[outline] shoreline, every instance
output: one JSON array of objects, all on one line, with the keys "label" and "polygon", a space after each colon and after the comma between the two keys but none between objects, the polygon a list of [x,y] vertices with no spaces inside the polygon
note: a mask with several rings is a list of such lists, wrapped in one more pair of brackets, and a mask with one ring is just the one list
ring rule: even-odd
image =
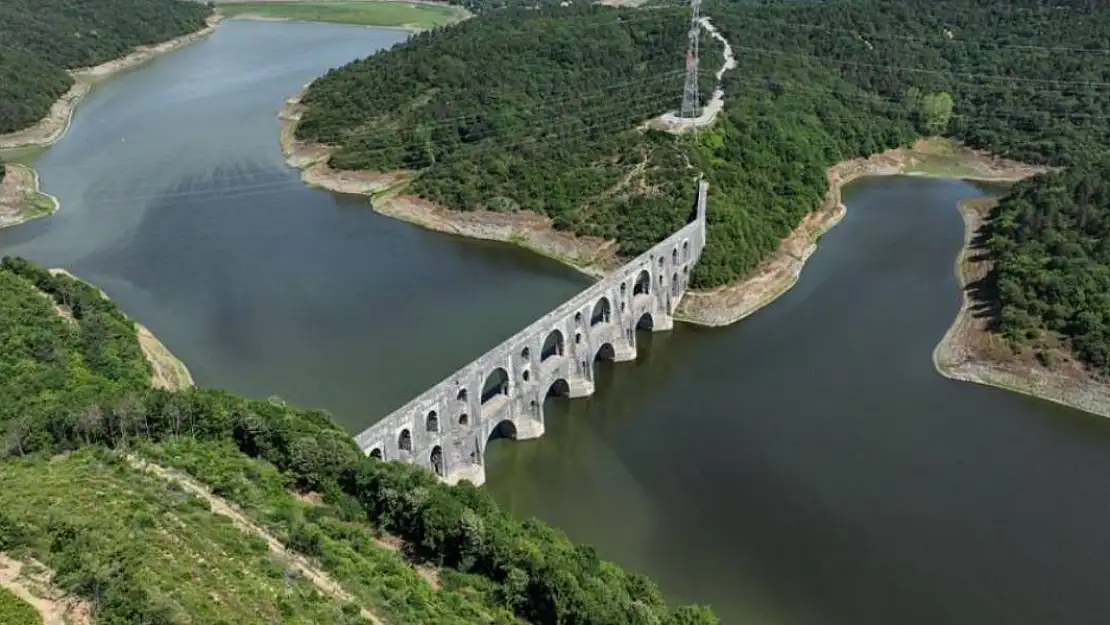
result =
[{"label": "shoreline", "polygon": [[69,128],[75,110],[97,82],[117,73],[136,67],[158,56],[196,42],[211,34],[222,20],[222,16],[214,12],[205,20],[206,26],[198,30],[161,43],[135,47],[128,55],[92,67],[67,70],[75,81],[69,90],[54,102],[46,116],[34,125],[12,133],[0,135],[0,151],[29,147],[46,147],[52,145],[64,137]]},{"label": "shoreline", "polygon": [[[195,383],[186,365],[175,356],[149,329],[123,313],[134,326],[137,340],[144,356],[151,365],[151,386],[156,389],[181,390],[193,387]],[[76,276],[67,270],[60,268],[49,268],[48,272],[54,275],[62,275],[95,289],[105,300],[111,300],[104,291],[95,285]],[[68,311],[56,305],[60,315],[76,323]]]},{"label": "shoreline", "polygon": [[374,212],[429,230],[473,239],[509,243],[555,260],[594,279],[599,279],[621,265],[615,241],[589,237],[578,237],[570,233],[557,231],[551,219],[530,211],[503,213],[488,211],[453,211],[403,192],[413,172],[402,171],[380,172],[333,170],[325,163],[330,152],[327,146],[299,141],[294,138],[295,127],[304,109],[299,101],[306,89],[287,99],[278,115],[282,123],[280,139],[282,153],[288,166],[300,170],[302,182],[308,186],[336,193],[367,197]]},{"label": "shoreline", "polygon": [[1091,375],[1082,364],[1066,356],[1059,358],[1059,362],[1051,368],[1043,366],[1029,353],[1014,353],[1004,341],[987,327],[990,320],[976,317],[974,309],[979,302],[972,292],[975,283],[987,275],[993,266],[992,260],[974,256],[976,237],[996,201],[977,198],[961,201],[958,206],[965,228],[964,242],[953,266],[961,292],[961,305],[956,317],[934,349],[932,359],[938,373],[949,379],[989,386],[1047,401],[1104,417],[1110,417],[1110,384]]},{"label": "shoreline", "polygon": [[229,16],[223,16],[221,13],[221,21],[230,21],[234,20],[249,21],[272,22],[313,23],[326,23],[374,29],[401,31],[416,34],[427,31],[427,29],[415,26],[390,26],[359,24],[338,22],[328,22],[281,17],[266,16],[259,14],[249,14],[246,13]]},{"label": "shoreline", "polygon": [[[0,165],[5,168],[6,174],[0,184],[0,229],[14,227],[55,213],[60,208],[60,202],[56,197],[41,190],[38,172],[29,166],[12,163]],[[49,202],[48,208],[38,204],[42,201]]]},{"label": "shoreline", "polygon": [[[731,325],[753,314],[787,292],[796,284],[807,261],[817,250],[820,237],[837,225],[848,212],[843,200],[843,188],[856,180],[867,177],[906,175],[989,182],[1015,182],[1049,169],[995,157],[987,153],[959,146],[948,140],[937,138],[920,139],[911,146],[892,149],[866,158],[851,159],[835,164],[827,170],[829,188],[821,207],[803,218],[802,222],[781,242],[779,248],[746,280],[707,291],[689,291],[681,301],[675,316],[676,320],[701,326],[716,327]],[[962,168],[959,175],[930,172],[930,165],[941,158]]]},{"label": "shoreline", "polygon": [[[919,139],[913,146],[896,148],[865,158],[848,159],[827,169],[829,187],[821,208],[807,215],[752,275],[742,281],[706,291],[687,291],[673,315],[680,322],[706,327],[723,327],[740,321],[776,300],[796,284],[807,260],[816,252],[819,238],[838,224],[848,211],[842,200],[842,188],[860,178],[871,176],[914,175],[993,182],[1015,182],[1049,169],[998,158],[987,153],[959,146],[942,138]],[[581,237],[554,230],[551,220],[534,212],[453,211],[403,192],[412,172],[403,171],[383,172],[332,170],[325,162],[330,153],[328,146],[295,140],[295,128],[305,107],[299,103],[308,86],[287,100],[277,115],[282,123],[280,142],[286,164],[300,171],[302,182],[309,186],[337,193],[368,197],[373,211],[429,230],[471,238],[512,244],[558,261],[597,280],[621,265],[616,241]],[[959,175],[929,172],[929,166],[937,161],[960,168]]]}]

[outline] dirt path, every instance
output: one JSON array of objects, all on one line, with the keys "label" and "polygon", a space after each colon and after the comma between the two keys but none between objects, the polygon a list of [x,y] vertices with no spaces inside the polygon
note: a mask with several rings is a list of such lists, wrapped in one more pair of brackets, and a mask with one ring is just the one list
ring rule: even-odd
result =
[{"label": "dirt path", "polygon": [[0,586],[2,586],[33,607],[40,615],[45,625],[91,625],[91,605],[84,601],[69,596],[51,583],[52,574],[42,565],[35,563],[36,573],[26,575],[23,563],[0,552]]},{"label": "dirt path", "polygon": [[[301,555],[289,550],[279,541],[263,528],[255,524],[235,507],[221,498],[213,494],[206,488],[185,474],[150,463],[140,458],[131,455],[125,457],[132,466],[178,484],[187,491],[207,501],[211,507],[212,512],[230,519],[237,528],[244,532],[261,538],[266,541],[270,551],[308,579],[324,593],[338,600],[357,604],[357,600],[325,572],[316,567]],[[368,610],[360,606],[360,616],[378,625],[383,625],[383,621]]]}]

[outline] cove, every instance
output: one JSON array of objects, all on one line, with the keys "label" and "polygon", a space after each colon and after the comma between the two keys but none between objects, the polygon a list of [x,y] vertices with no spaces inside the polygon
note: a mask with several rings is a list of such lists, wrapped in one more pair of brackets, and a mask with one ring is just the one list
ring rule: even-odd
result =
[{"label": "cove", "polygon": [[724,623],[815,625],[1102,623],[1110,607],[1101,579],[1110,571],[1110,507],[1103,496],[1110,484],[1110,423],[1101,418],[1007,392],[944,379],[933,368],[931,352],[960,307],[953,264],[964,234],[956,200],[1000,190],[957,181],[895,176],[863,179],[845,189],[846,218],[826,235],[793,290],[737,326],[712,331],[679,324],[670,336],[654,335],[636,363],[601,368],[595,396],[579,401],[548,399],[546,436],[539,441],[499,442],[488,451],[487,488],[520,516],[536,515],[566,530],[572,539],[597,545],[602,554],[649,575],[673,598],[711,603]]},{"label": "cove", "polygon": [[[963,235],[956,199],[992,190],[965,183],[905,177],[861,180],[847,190],[848,215],[828,234],[791,292],[739,325],[713,331],[678,325],[673,333],[642,336],[638,362],[601,367],[596,394],[580,401],[549,400],[547,434],[540,441],[495,443],[489,457],[488,488],[517,514],[541,516],[623,564],[653,576],[670,597],[711,603],[727,624],[880,625],[1103,623],[1110,607],[1104,584],[1110,558],[1110,425],[1104,420],[1010,393],[946,380],[935,372],[929,355],[960,307],[953,265]],[[134,318],[149,327],[188,365],[199,383],[328,409],[357,432],[586,286],[576,272],[519,250],[429,233],[375,214],[361,200],[306,189],[280,156],[276,113],[284,99],[325,70],[399,41],[404,33],[333,25],[232,21],[206,40],[106,82],[82,104],[66,137],[36,161],[46,191],[58,195],[63,208],[49,218],[0,232],[0,254],[20,254],[46,266],[63,266],[104,289]]]}]

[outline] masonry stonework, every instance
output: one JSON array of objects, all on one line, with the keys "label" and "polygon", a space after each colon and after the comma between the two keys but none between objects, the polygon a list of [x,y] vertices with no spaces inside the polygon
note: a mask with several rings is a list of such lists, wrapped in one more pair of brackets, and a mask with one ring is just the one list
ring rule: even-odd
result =
[{"label": "masonry stonework", "polygon": [[382,460],[412,463],[428,468],[451,484],[465,479],[479,486],[485,481],[484,450],[495,432],[507,438],[530,439],[544,435],[543,403],[549,392],[575,397],[586,397],[594,392],[593,365],[596,358],[623,361],[636,359],[636,329],[663,331],[673,328],[673,313],[686,290],[690,274],[705,245],[707,185],[703,180],[698,186],[693,220],[645,253],[582,292],[357,435],[356,440],[363,452]]}]

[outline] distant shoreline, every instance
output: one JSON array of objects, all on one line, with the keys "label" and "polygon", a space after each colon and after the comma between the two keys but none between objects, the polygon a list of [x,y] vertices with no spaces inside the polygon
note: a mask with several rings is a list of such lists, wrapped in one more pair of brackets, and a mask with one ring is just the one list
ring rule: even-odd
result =
[{"label": "distant shoreline", "polygon": [[197,31],[157,44],[138,47],[128,55],[88,68],[84,68],[68,71],[75,81],[73,86],[54,103],[46,117],[30,127],[0,136],[0,151],[28,147],[45,147],[55,143],[64,137],[69,128],[74,112],[79,104],[97,82],[116,73],[133,68],[163,54],[180,48],[203,39],[214,31],[222,18],[214,13],[206,19],[206,26]]}]

